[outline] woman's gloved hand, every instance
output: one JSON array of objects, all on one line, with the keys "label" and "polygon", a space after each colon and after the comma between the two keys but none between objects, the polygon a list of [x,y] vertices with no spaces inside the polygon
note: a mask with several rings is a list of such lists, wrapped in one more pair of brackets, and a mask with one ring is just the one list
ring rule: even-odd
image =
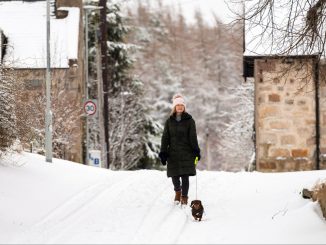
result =
[{"label": "woman's gloved hand", "polygon": [[195,151],[194,149],[194,153],[195,157],[198,157],[198,162],[201,158],[200,149],[196,149]]},{"label": "woman's gloved hand", "polygon": [[165,152],[160,152],[159,155],[161,162],[163,165],[166,165],[168,157],[168,154]]}]

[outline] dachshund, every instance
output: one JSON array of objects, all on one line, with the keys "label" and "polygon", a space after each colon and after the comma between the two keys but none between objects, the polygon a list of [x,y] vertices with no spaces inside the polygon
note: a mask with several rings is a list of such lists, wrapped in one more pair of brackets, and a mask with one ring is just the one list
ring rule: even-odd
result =
[{"label": "dachshund", "polygon": [[192,216],[193,216],[195,220],[201,221],[203,213],[204,213],[204,208],[200,200],[193,200],[191,203],[190,207],[192,208]]}]

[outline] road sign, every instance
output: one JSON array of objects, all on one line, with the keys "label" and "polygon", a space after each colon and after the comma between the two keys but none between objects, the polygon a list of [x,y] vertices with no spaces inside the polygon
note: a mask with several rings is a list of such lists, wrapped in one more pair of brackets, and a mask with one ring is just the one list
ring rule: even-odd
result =
[{"label": "road sign", "polygon": [[95,100],[89,100],[85,102],[84,106],[84,110],[86,114],[90,116],[95,115],[96,111],[97,111],[97,107],[96,102]]},{"label": "road sign", "polygon": [[101,151],[97,150],[90,150],[89,153],[89,160],[88,165],[98,167],[102,167],[101,164],[102,166],[101,159]]}]

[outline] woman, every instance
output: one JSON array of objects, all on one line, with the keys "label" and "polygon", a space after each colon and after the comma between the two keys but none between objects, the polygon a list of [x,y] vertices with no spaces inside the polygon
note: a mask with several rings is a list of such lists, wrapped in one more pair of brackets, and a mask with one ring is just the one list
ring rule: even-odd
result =
[{"label": "woman", "polygon": [[[173,98],[172,112],[165,124],[161,142],[161,151],[159,156],[163,165],[167,165],[167,176],[172,178],[173,186],[174,184],[175,197],[174,201],[183,205],[187,205],[188,201],[189,181],[189,176],[194,176],[196,173],[195,159],[197,156],[200,161],[200,149],[198,145],[195,122],[191,115],[186,112],[186,105],[183,96],[177,93]],[[179,182],[181,178],[182,182]]]}]

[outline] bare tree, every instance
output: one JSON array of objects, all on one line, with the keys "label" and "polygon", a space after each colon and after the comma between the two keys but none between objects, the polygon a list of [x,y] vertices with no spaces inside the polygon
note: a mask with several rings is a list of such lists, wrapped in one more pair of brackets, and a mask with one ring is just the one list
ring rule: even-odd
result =
[{"label": "bare tree", "polygon": [[145,118],[141,116],[145,114],[142,107],[136,87],[142,87],[142,83],[137,85],[138,81],[131,81],[132,84],[128,84],[128,86],[123,86],[119,93],[111,94],[110,99],[111,106],[110,115],[110,137],[111,143],[110,147],[111,157],[111,169],[123,169],[125,170],[137,168],[144,155],[144,151],[143,147],[146,141],[145,136]]},{"label": "bare tree", "polygon": [[326,28],[326,17],[325,13],[326,7],[326,0],[248,0],[234,0],[232,2],[240,5],[244,3],[244,14],[242,10],[237,13],[240,19],[245,20],[246,30],[251,37],[249,45],[250,52],[255,53],[257,46],[264,47],[264,54],[292,55],[301,54],[301,55],[312,54],[316,54],[325,55]]}]

